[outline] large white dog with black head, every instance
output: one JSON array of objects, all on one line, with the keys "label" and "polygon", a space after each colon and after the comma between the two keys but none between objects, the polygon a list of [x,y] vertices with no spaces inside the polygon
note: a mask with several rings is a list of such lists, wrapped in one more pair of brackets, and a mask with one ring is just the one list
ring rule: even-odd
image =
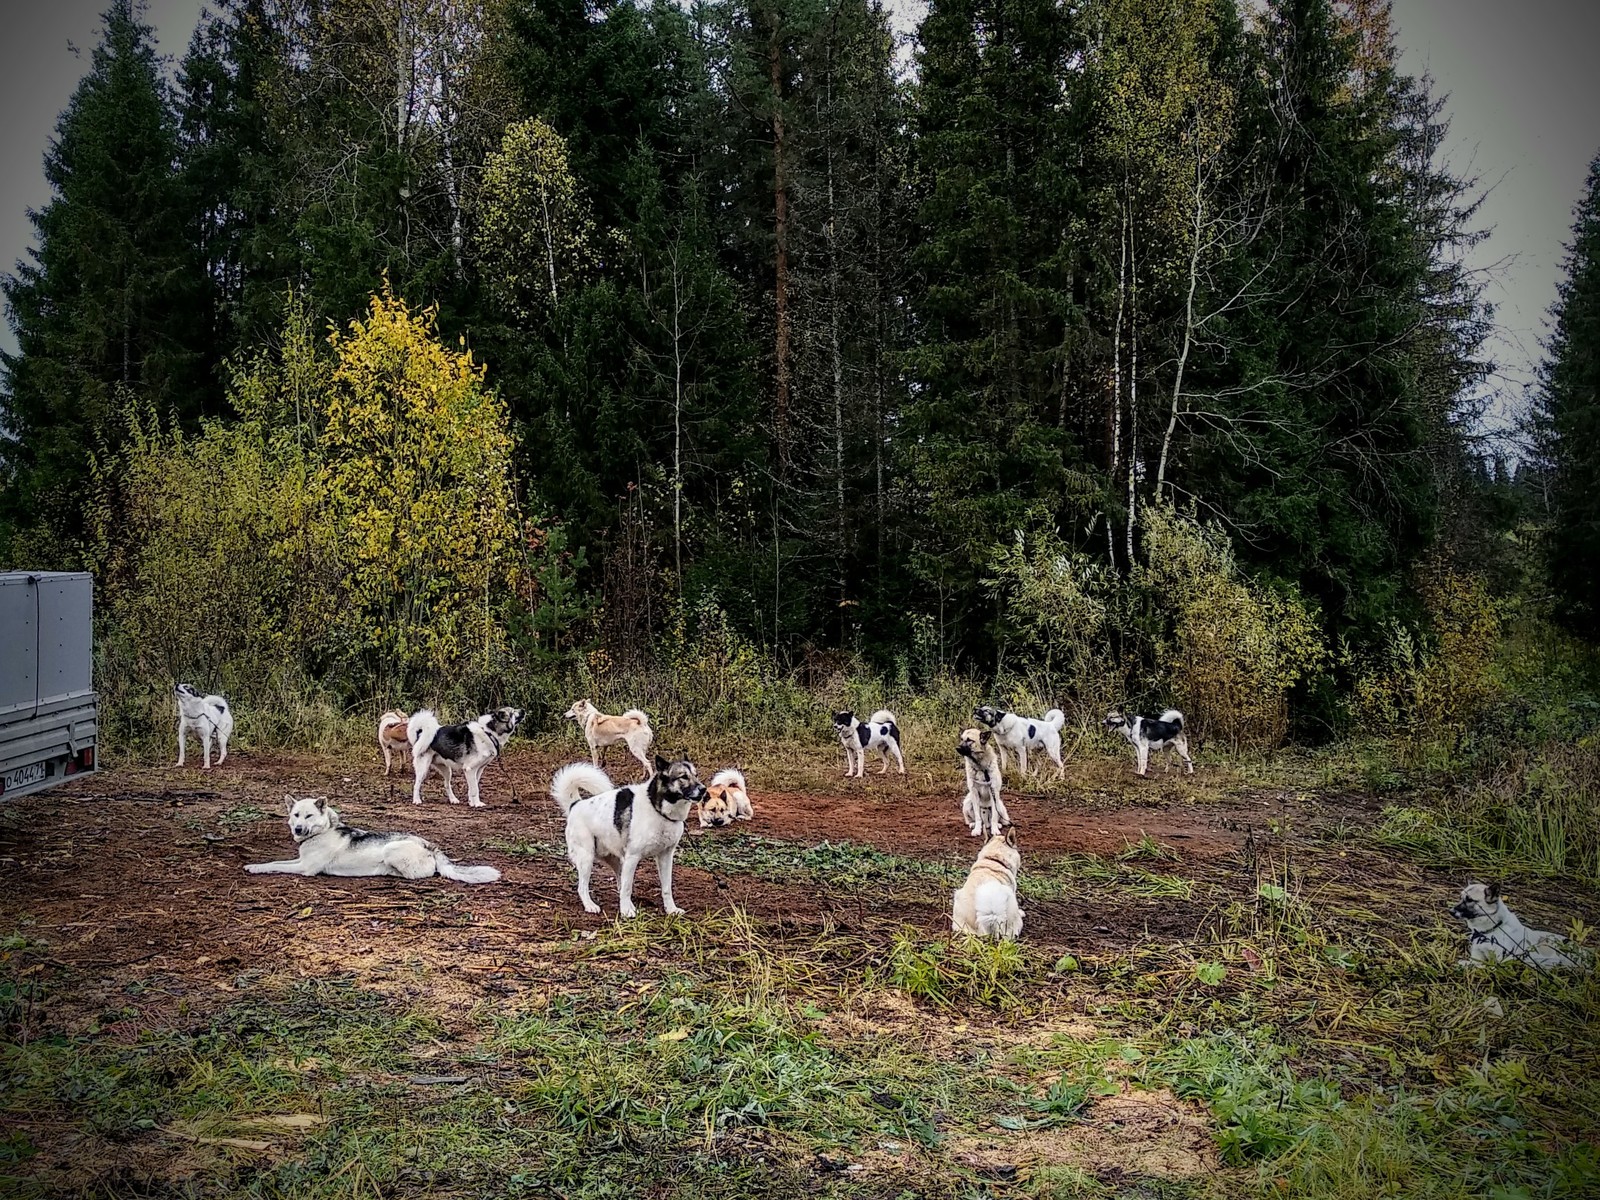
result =
[{"label": "large white dog with black head", "polygon": [[490,866],[460,866],[452,862],[439,847],[414,834],[371,832],[347,826],[325,797],[285,797],[289,829],[300,850],[297,859],[246,865],[246,870],[252,874],[273,873],[358,877],[391,875],[415,880],[437,875],[464,883],[486,883],[500,879],[500,871]]},{"label": "large white dog with black head", "polygon": [[1043,717],[1032,718],[985,705],[974,709],[974,719],[993,731],[1001,768],[1005,767],[1007,750],[1017,756],[1020,774],[1029,774],[1028,756],[1031,751],[1043,751],[1057,767],[1057,779],[1065,775],[1061,749],[1061,732],[1066,718],[1060,709],[1051,709]]},{"label": "large white dog with black head", "polygon": [[588,913],[601,912],[589,889],[595,860],[605,863],[618,878],[619,912],[626,919],[636,915],[632,892],[637,866],[648,857],[656,863],[665,913],[682,914],[672,895],[672,863],[691,811],[706,795],[693,762],[683,758],[670,762],[658,754],[648,782],[617,787],[601,769],[588,763],[571,764],[559,770],[552,780],[551,795],[567,818],[565,834],[568,856],[578,873],[578,895]]},{"label": "large white dog with black head", "polygon": [[216,764],[220,765],[226,760],[228,741],[234,729],[234,719],[226,699],[219,695],[202,695],[188,683],[178,683],[174,690],[177,708],[179,752],[176,766],[185,766],[186,733],[192,730],[197,733],[202,741],[203,755],[203,769],[209,770],[211,766],[211,747],[213,734],[217,737],[220,751]]}]

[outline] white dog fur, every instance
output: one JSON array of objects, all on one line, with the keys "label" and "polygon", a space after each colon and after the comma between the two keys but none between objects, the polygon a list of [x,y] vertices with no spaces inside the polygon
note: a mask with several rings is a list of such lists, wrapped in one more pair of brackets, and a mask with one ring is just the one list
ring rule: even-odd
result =
[{"label": "white dog fur", "polygon": [[226,760],[228,743],[234,728],[234,719],[226,699],[219,695],[202,695],[189,684],[181,683],[175,686],[174,692],[177,706],[179,751],[177,763],[178,768],[185,765],[186,732],[194,730],[202,740],[204,770],[211,769],[211,743],[214,732],[218,740],[220,752],[217,762],[219,766]]},{"label": "white dog fur", "polygon": [[637,912],[631,895],[637,866],[648,857],[656,863],[665,913],[682,914],[672,895],[672,863],[692,808],[705,797],[706,788],[698,782],[695,765],[687,760],[668,761],[657,754],[651,778],[644,783],[617,787],[600,768],[585,762],[562,767],[552,779],[551,795],[566,817],[565,837],[568,857],[578,872],[578,895],[584,910],[592,914],[602,911],[591,895],[590,884],[595,861],[605,862],[617,877],[620,916],[631,919]]},{"label": "white dog fur", "polygon": [[966,790],[962,810],[963,816],[969,825],[971,836],[982,836],[986,824],[991,837],[1011,821],[1001,795],[1002,779],[1001,758],[992,729],[964,729],[956,748],[966,775]]},{"label": "white dog fur", "polygon": [[[1127,716],[1115,710],[1107,714],[1104,724],[1107,730],[1121,734],[1136,749],[1137,775],[1146,776],[1149,755],[1152,750],[1168,750],[1176,753],[1186,765],[1188,774],[1194,774],[1194,765],[1188,751],[1185,716],[1178,709],[1167,709],[1157,718],[1141,716]],[[1170,757],[1167,761],[1168,771],[1171,766]]]},{"label": "white dog fur", "polygon": [[900,734],[895,714],[888,710],[877,710],[866,722],[858,721],[851,712],[843,711],[834,714],[834,726],[847,759],[846,778],[863,776],[867,750],[876,750],[882,758],[881,774],[886,773],[891,755],[896,763],[900,775],[905,773]]},{"label": "white dog fur", "polygon": [[1520,961],[1540,969],[1583,969],[1587,964],[1583,950],[1554,933],[1532,929],[1522,923],[1501,898],[1498,885],[1473,882],[1463,888],[1459,900],[1450,910],[1451,914],[1465,921],[1469,930],[1468,956],[1459,965],[1469,967],[1509,960]]},{"label": "white dog fur", "polygon": [[587,699],[579,699],[566,711],[565,716],[576,721],[584,735],[593,765],[600,766],[602,762],[602,752],[605,747],[619,743],[624,744],[635,759],[639,761],[648,776],[651,770],[651,763],[647,752],[653,743],[653,731],[646,713],[636,708],[628,709],[616,717],[602,713]]},{"label": "white dog fur", "polygon": [[953,894],[952,929],[956,933],[995,939],[1014,939],[1021,935],[1024,914],[1017,900],[1017,878],[1020,867],[1020,854],[1017,848],[1014,828],[1007,825],[1003,831],[995,834],[985,844],[962,887]]},{"label": "white dog fur", "polygon": [[345,826],[337,811],[322,797],[285,797],[289,829],[300,850],[297,859],[246,865],[246,870],[253,874],[278,873],[311,876],[321,874],[346,877],[397,876],[415,880],[436,875],[464,883],[487,883],[500,879],[500,872],[492,866],[460,866],[451,861],[441,849],[417,835],[401,833],[376,833]]},{"label": "white dog fur", "polygon": [[482,807],[480,784],[482,773],[499,755],[505,743],[515,731],[523,716],[520,709],[501,707],[463,724],[441,726],[433,710],[424,709],[413,715],[407,723],[407,737],[412,752],[414,775],[413,804],[422,804],[422,784],[431,770],[443,777],[447,799],[453,804],[460,803],[452,787],[452,772],[458,768],[466,775],[469,807]]}]

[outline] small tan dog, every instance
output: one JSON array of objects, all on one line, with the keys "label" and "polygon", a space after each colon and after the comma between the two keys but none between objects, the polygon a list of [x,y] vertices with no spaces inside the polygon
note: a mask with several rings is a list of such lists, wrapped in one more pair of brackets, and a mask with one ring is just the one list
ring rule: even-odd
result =
[{"label": "small tan dog", "polygon": [[971,728],[963,731],[957,747],[965,772],[967,788],[962,807],[963,815],[970,827],[970,836],[982,836],[986,825],[990,836],[997,834],[1011,822],[1001,796],[1002,772],[1000,755],[995,734],[989,729]]},{"label": "small tan dog", "polygon": [[410,746],[407,737],[407,724],[409,720],[409,714],[401,710],[390,710],[379,718],[377,730],[377,740],[385,762],[385,775],[391,774],[392,754],[399,753],[409,756]]},{"label": "small tan dog", "polygon": [[647,752],[653,743],[653,735],[648,716],[640,709],[629,709],[618,716],[603,715],[588,699],[579,699],[564,715],[575,720],[584,734],[594,766],[601,765],[603,748],[622,742],[644,768],[648,776],[654,770]]},{"label": "small tan dog", "polygon": [[706,787],[706,795],[699,805],[699,820],[701,828],[725,826],[735,820],[750,820],[753,816],[753,807],[748,795],[746,782],[741,772],[735,769],[726,769],[717,773]]},{"label": "small tan dog", "polygon": [[1014,828],[1009,823],[985,844],[962,887],[955,892],[952,914],[953,932],[998,940],[1017,938],[1021,932],[1024,914],[1017,900],[1017,878],[1021,863]]}]

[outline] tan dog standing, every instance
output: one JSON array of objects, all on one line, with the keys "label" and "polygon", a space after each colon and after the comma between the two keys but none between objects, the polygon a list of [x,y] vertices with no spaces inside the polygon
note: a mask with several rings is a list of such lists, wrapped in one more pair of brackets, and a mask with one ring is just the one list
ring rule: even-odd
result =
[{"label": "tan dog standing", "polygon": [[746,782],[741,772],[735,769],[726,769],[717,773],[706,787],[706,795],[699,805],[699,820],[701,828],[725,826],[735,820],[750,820],[753,816],[753,807],[748,795]]},{"label": "tan dog standing", "polygon": [[962,808],[963,815],[970,826],[971,836],[981,836],[986,826],[990,835],[998,834],[1011,821],[1001,797],[1002,771],[997,737],[992,730],[971,728],[962,732],[956,751],[962,760],[965,772],[967,789]]},{"label": "tan dog standing", "polygon": [[652,764],[647,753],[653,742],[653,735],[648,716],[640,709],[629,709],[617,717],[603,714],[587,699],[580,699],[568,709],[564,716],[575,720],[583,732],[590,751],[592,763],[597,766],[601,765],[603,748],[622,742],[644,768],[647,776],[652,772]]},{"label": "tan dog standing", "polygon": [[1002,832],[991,837],[982,849],[963,886],[955,892],[952,913],[953,932],[998,940],[1017,938],[1021,932],[1024,915],[1017,898],[1017,877],[1021,865],[1013,826],[1007,824]]},{"label": "tan dog standing", "polygon": [[410,714],[397,709],[386,712],[379,718],[377,730],[377,740],[385,762],[385,775],[391,774],[392,757],[396,752],[409,756],[410,746],[407,736],[407,725]]}]

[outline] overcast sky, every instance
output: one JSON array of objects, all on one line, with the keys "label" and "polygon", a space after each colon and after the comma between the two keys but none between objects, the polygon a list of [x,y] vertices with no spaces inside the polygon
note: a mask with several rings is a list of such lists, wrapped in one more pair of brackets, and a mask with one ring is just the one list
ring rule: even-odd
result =
[{"label": "overcast sky", "polygon": [[[1473,263],[1493,275],[1488,294],[1496,308],[1499,331],[1491,352],[1501,365],[1498,387],[1514,394],[1531,378],[1548,307],[1554,298],[1562,249],[1589,162],[1600,148],[1600,74],[1593,62],[1600,35],[1600,0],[1394,0],[1395,22],[1405,71],[1431,74],[1439,91],[1448,94],[1452,131],[1448,155],[1454,168],[1478,175],[1490,191],[1480,219],[1494,232],[1474,254]],[[40,165],[55,122],[85,68],[105,0],[0,0],[0,113],[0,270],[26,255],[33,233],[24,211],[49,200]],[[181,56],[201,12],[201,0],[150,0],[147,21],[156,28],[163,55]],[[915,22],[922,0],[890,0],[905,27]],[[16,344],[7,325],[0,334],[7,349]]]}]

